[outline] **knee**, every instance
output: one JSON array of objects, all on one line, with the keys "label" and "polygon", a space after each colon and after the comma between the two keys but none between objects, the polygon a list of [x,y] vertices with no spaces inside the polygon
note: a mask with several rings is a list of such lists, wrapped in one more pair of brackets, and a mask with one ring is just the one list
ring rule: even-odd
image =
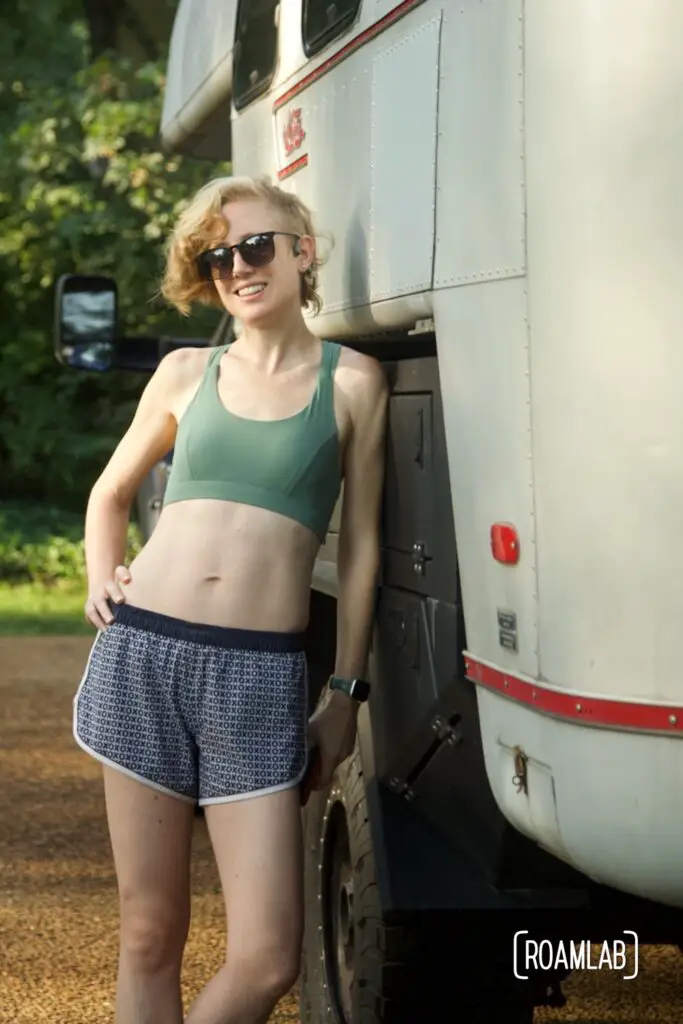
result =
[{"label": "knee", "polygon": [[175,967],[180,963],[189,928],[189,914],[184,909],[155,900],[139,900],[123,897],[121,901],[121,952],[137,972],[151,974]]},{"label": "knee", "polygon": [[301,962],[299,950],[296,955],[291,951],[281,951],[267,953],[262,960],[263,980],[267,991],[273,999],[278,1000],[287,995],[296,984],[300,973]]},{"label": "knee", "polygon": [[251,947],[249,951],[243,950],[238,953],[228,951],[228,965],[242,979],[249,978],[252,987],[274,1003],[289,993],[296,984],[300,973],[301,961],[301,944],[291,943],[277,945],[270,942]]}]

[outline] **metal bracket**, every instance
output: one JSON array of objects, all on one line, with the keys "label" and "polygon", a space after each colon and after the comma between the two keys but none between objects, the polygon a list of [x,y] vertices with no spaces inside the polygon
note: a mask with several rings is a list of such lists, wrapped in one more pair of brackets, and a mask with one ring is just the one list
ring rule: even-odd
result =
[{"label": "metal bracket", "polygon": [[415,796],[414,792],[406,782],[395,776],[389,779],[389,788],[407,801],[411,801]]},{"label": "metal bracket", "polygon": [[432,723],[432,730],[436,733],[439,740],[447,742],[450,746],[458,746],[463,740],[462,734],[449,722],[441,716],[436,716]]},{"label": "metal bracket", "polygon": [[415,326],[412,330],[408,331],[408,335],[411,336],[430,333],[435,333],[435,322],[433,318],[425,318],[416,321]]}]

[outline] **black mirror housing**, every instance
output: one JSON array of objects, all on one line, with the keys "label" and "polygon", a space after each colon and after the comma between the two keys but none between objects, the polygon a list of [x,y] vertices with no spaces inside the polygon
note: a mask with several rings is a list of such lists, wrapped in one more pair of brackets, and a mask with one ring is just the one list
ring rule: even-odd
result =
[{"label": "black mirror housing", "polygon": [[117,285],[114,279],[105,276],[74,274],[60,276],[55,289],[55,317],[53,335],[54,354],[59,363],[73,369],[101,372],[120,370],[142,373],[154,372],[160,361],[167,353],[179,348],[192,347],[210,347],[212,339],[162,336],[123,336],[119,334]]},{"label": "black mirror housing", "polygon": [[100,275],[67,274],[60,277],[55,288],[55,318],[53,336],[54,352],[57,359],[63,365],[78,369],[105,372],[114,366],[118,326],[118,296],[116,282],[111,278]]}]

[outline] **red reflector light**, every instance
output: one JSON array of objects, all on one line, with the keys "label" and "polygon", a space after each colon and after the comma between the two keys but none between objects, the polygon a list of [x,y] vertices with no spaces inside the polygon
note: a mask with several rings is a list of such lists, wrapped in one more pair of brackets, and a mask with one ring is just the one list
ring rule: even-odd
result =
[{"label": "red reflector light", "polygon": [[512,525],[503,523],[496,523],[491,528],[491,546],[493,557],[499,562],[505,564],[516,564],[519,559],[519,540],[517,532]]}]

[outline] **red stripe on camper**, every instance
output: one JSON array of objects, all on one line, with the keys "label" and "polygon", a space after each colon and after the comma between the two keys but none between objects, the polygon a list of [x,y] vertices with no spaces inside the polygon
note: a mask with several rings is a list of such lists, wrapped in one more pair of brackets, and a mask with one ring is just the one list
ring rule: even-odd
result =
[{"label": "red stripe on camper", "polygon": [[283,180],[304,167],[308,165],[308,155],[305,154],[278,171],[278,179]]},{"label": "red stripe on camper", "polygon": [[465,674],[470,681],[484,688],[498,693],[539,713],[585,725],[600,727],[683,736],[683,707],[671,704],[655,704],[582,695],[552,688],[546,684],[523,679],[513,673],[505,672],[479,661],[467,654],[465,658]]}]

